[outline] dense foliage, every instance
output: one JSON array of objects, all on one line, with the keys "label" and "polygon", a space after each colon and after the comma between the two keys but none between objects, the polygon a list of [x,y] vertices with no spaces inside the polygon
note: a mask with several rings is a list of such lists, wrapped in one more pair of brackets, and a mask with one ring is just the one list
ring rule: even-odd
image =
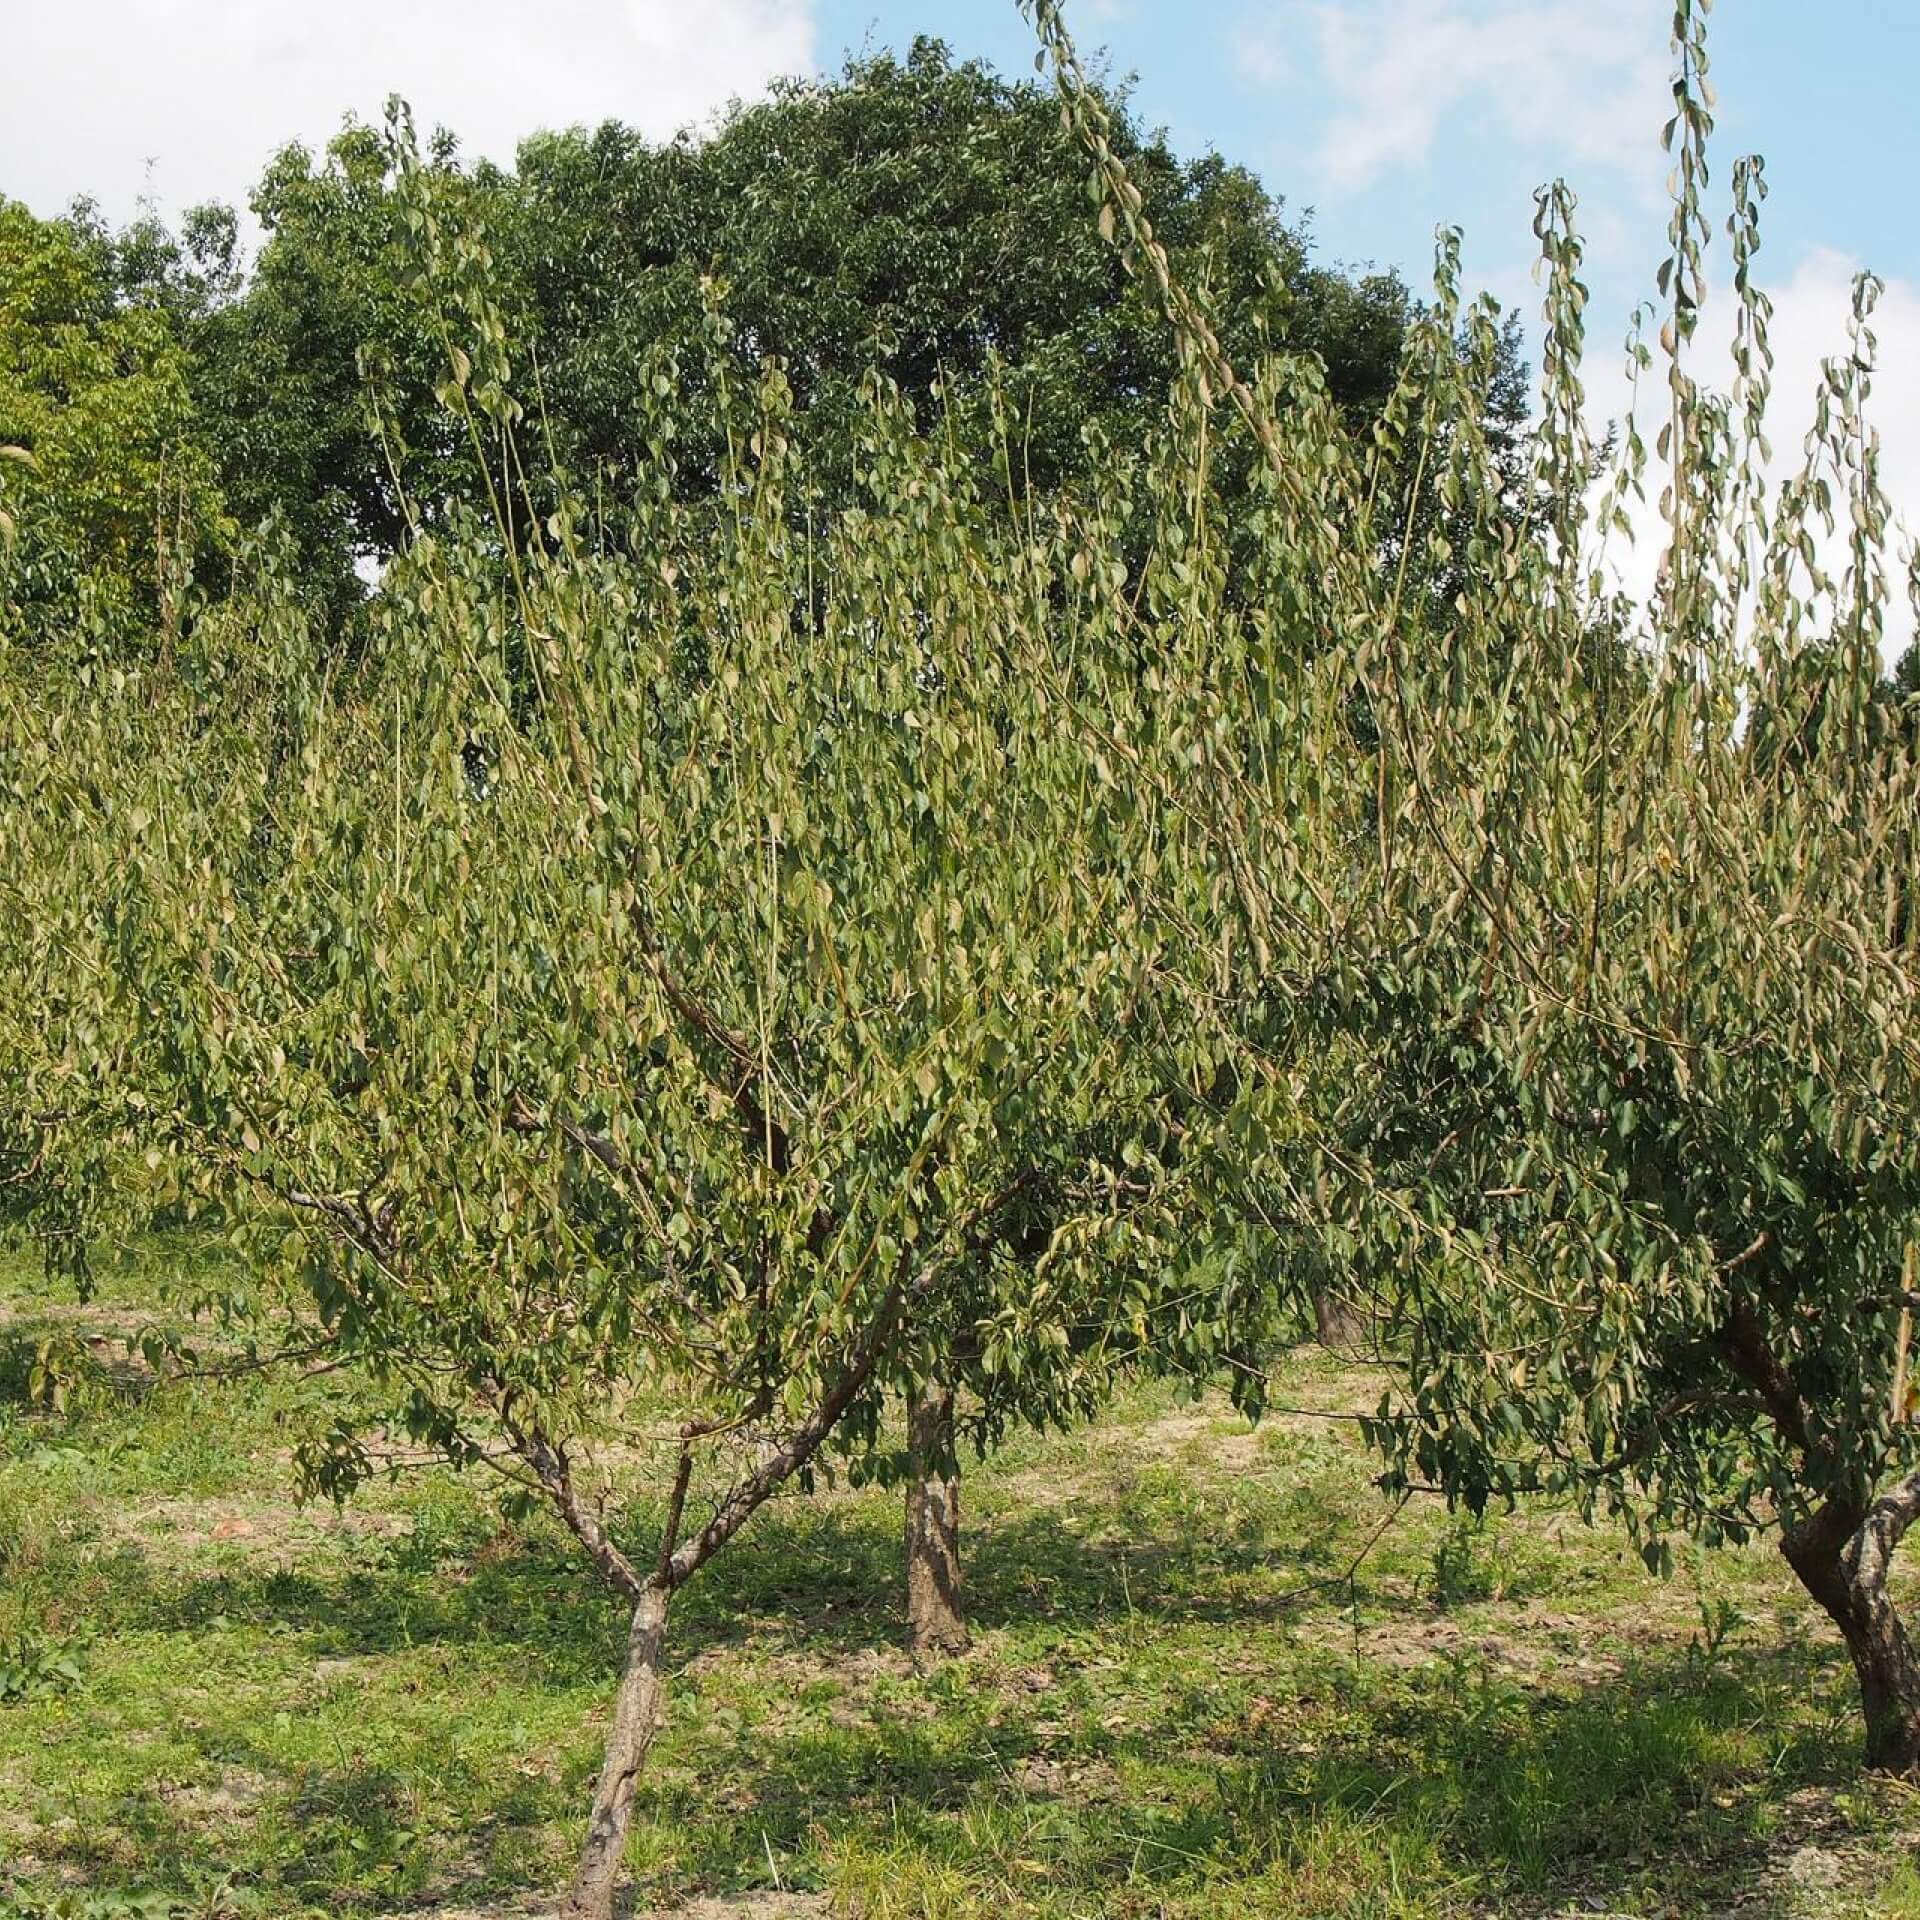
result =
[{"label": "dense foliage", "polygon": [[[1800,1580],[1843,1632],[1860,1678],[1870,1760],[1906,1771],[1920,1763],[1920,1663],[1886,1589],[1888,1560],[1920,1510],[1920,1447],[1909,1383],[1920,1157],[1911,853],[1919,797],[1909,723],[1880,694],[1888,512],[1867,419],[1875,282],[1858,286],[1851,351],[1828,364],[1803,471],[1771,499],[1758,478],[1770,378],[1767,301],[1752,277],[1761,178],[1755,162],[1737,171],[1732,229],[1740,307],[1731,398],[1698,384],[1689,345],[1704,292],[1705,40],[1686,7],[1676,32],[1675,205],[1667,264],[1666,548],[1659,595],[1641,617],[1610,603],[1603,560],[1647,461],[1633,430],[1596,504],[1579,381],[1585,294],[1564,191],[1541,196],[1548,340],[1533,524],[1502,514],[1478,429],[1495,316],[1478,307],[1459,352],[1450,244],[1443,245],[1437,302],[1370,448],[1241,384],[1212,329],[1162,263],[1124,165],[1102,157],[1112,198],[1162,281],[1197,381],[1234,398],[1268,454],[1274,589],[1262,610],[1338,638],[1311,658],[1271,623],[1237,621],[1222,600],[1223,543],[1195,514],[1190,599],[1168,605],[1158,656],[1177,661],[1174,699],[1111,682],[1098,726],[1154,745],[1135,768],[1202,824],[1169,911],[1243,1064],[1225,1088],[1227,1163],[1303,1264],[1317,1251],[1374,1297],[1406,1373],[1375,1424],[1399,1484],[1430,1484],[1468,1505],[1549,1489],[1636,1519],[1658,1561],[1669,1529],[1732,1539],[1771,1525]],[[1449,604],[1418,588],[1419,573],[1369,566],[1377,472],[1401,430],[1429,448],[1433,490],[1470,516],[1465,583]],[[1043,5],[1064,86],[1097,153],[1104,115]],[[1815,539],[1839,514],[1848,528],[1844,573],[1825,572]]]},{"label": "dense foliage", "polygon": [[[286,1303],[289,1343],[360,1363],[389,1393],[381,1419],[306,1436],[307,1485],[340,1496],[406,1449],[485,1471],[554,1512],[633,1607],[631,1638],[574,1904],[606,1914],[659,1695],[671,1599],[771,1496],[840,1452],[878,1472],[890,1407],[968,1403],[981,1436],[1091,1407],[1125,1366],[1230,1374],[1257,1408],[1262,1353],[1316,1289],[1362,1301],[1397,1381],[1371,1423],[1391,1484],[1480,1507],[1545,1491],[1628,1516],[1657,1563],[1675,1532],[1734,1539],[1768,1527],[1850,1647],[1875,1765],[1920,1767],[1920,1672],[1886,1570],[1920,1503],[1911,1358],[1919,1181],[1912,713],[1880,679],[1888,518],[1868,419],[1875,284],[1860,283],[1850,353],[1829,364],[1804,471],[1775,496],[1760,481],[1770,370],[1754,162],[1735,172],[1736,354],[1727,396],[1699,381],[1692,338],[1705,286],[1705,50],[1694,8],[1679,8],[1662,430],[1603,437],[1584,421],[1581,254],[1565,189],[1541,195],[1546,371],[1532,445],[1511,435],[1512,342],[1495,305],[1461,300],[1449,234],[1428,305],[1322,277],[1244,175],[1178,164],[1087,81],[1051,0],[1034,0],[1067,113],[927,47],[736,113],[710,142],[650,151],[616,130],[535,142],[512,178],[418,154],[404,124],[277,167],[261,200],[274,236],[246,297],[219,290],[217,225],[187,254],[122,249],[118,305],[59,230],[20,229],[89,318],[28,328],[20,364],[170,318],[233,378],[217,441],[268,526],[234,556],[232,592],[190,621],[150,602],[158,642],[50,675],[35,641],[78,617],[49,604],[0,643],[0,947],[7,1191],[43,1233],[161,1208],[219,1222]],[[1644,610],[1616,600],[1604,561],[1656,465],[1666,526],[1660,591]],[[363,616],[345,617],[347,561],[391,556]],[[601,1498],[614,1449],[643,1463],[637,1511]],[[30,475],[86,412],[33,424]],[[162,347],[121,377],[188,392]],[[1815,536],[1842,515],[1846,563],[1830,578]]]},{"label": "dense foliage", "polygon": [[191,362],[171,317],[152,300],[119,300],[109,253],[83,228],[36,219],[19,204],[0,199],[0,633],[22,644],[41,645],[51,636],[90,648],[165,646],[189,610],[194,567],[215,552],[229,528],[193,394]]}]

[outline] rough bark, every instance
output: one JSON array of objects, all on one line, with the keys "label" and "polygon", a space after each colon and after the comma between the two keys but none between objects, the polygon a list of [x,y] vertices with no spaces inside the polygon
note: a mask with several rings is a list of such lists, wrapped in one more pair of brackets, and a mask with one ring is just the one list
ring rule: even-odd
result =
[{"label": "rough bark", "polygon": [[1332,1289],[1324,1287],[1315,1290],[1313,1297],[1317,1336],[1321,1345],[1337,1351],[1351,1351],[1361,1346],[1366,1329],[1364,1318],[1350,1301]]},{"label": "rough bark", "polygon": [[614,1901],[638,1777],[655,1736],[663,1695],[662,1658],[671,1594],[669,1585],[654,1579],[641,1588],[632,1616],[623,1671],[585,1841],[566,1911],[580,1920],[613,1920]]},{"label": "rough bark", "polygon": [[953,1459],[954,1395],[950,1388],[929,1387],[909,1405],[909,1468],[905,1501],[905,1549],[909,1649],[917,1661],[928,1662],[966,1651],[970,1643],[962,1606],[959,1546],[959,1480],[946,1464]]},{"label": "rough bark", "polygon": [[1870,1769],[1904,1775],[1920,1775],[1920,1659],[1886,1588],[1892,1555],[1920,1512],[1920,1476],[1916,1476],[1863,1510],[1848,1502],[1833,1501],[1782,1539],[1782,1551],[1800,1580],[1841,1632],[1856,1671],[1866,1731],[1865,1762]]}]

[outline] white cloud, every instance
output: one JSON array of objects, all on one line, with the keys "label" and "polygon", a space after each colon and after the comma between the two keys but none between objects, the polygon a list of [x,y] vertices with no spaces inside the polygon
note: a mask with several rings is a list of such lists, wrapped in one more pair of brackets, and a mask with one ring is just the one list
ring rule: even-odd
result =
[{"label": "white cloud", "polygon": [[5,112],[0,117],[0,191],[46,214],[58,211],[77,193],[93,194],[113,217],[126,218],[149,181],[161,207],[175,211],[209,197],[242,203],[270,154],[291,138],[324,145],[348,111],[377,123],[388,93],[406,94],[424,131],[443,123],[461,135],[464,150],[509,162],[519,139],[536,129],[619,118],[661,137],[783,74],[815,66],[814,0],[330,0],[40,0],[7,10]]},{"label": "white cloud", "polygon": [[[1870,324],[1878,342],[1867,417],[1881,438],[1881,481],[1898,523],[1888,567],[1892,592],[1885,651],[1889,664],[1915,640],[1915,622],[1906,591],[1904,553],[1920,526],[1920,283],[1890,279]],[[1768,476],[1774,485],[1799,470],[1813,419],[1823,360],[1846,355],[1853,284],[1861,264],[1836,250],[1821,248],[1808,252],[1785,283],[1768,287],[1775,304],[1770,336],[1776,359],[1767,433],[1774,457]],[[1710,293],[1689,364],[1696,379],[1724,389],[1730,382],[1734,306],[1729,287]],[[1648,474],[1649,505],[1635,513],[1636,540],[1631,552],[1609,551],[1623,586],[1643,600],[1653,586],[1664,530],[1655,506],[1662,481]],[[1590,370],[1589,387],[1595,418],[1623,413],[1627,392],[1624,371],[1615,374],[1612,356]],[[1663,362],[1656,359],[1651,393],[1643,381],[1641,425],[1651,449],[1664,393]],[[1846,564],[1847,528],[1843,506],[1840,531],[1820,545],[1822,565],[1837,577]]]},{"label": "white cloud", "polygon": [[[1487,130],[1550,147],[1570,163],[1641,167],[1669,110],[1666,6],[1663,0],[1282,0],[1250,17],[1239,34],[1238,55],[1250,75],[1272,81],[1311,67],[1311,83],[1332,105],[1319,158],[1328,186],[1343,191],[1366,187],[1390,167],[1415,165],[1426,159],[1443,125],[1483,146]],[[1310,64],[1298,58],[1303,45],[1312,51]]]}]

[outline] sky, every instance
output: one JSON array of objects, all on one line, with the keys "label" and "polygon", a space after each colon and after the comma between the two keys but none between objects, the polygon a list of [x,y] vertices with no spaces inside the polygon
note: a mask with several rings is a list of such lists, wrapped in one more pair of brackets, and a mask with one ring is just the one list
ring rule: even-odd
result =
[{"label": "sky", "polygon": [[[516,141],[536,128],[619,117],[661,137],[786,73],[835,68],[850,51],[904,46],[920,31],[1016,74],[1030,72],[1033,41],[1012,0],[336,0],[93,0],[82,5],[0,0],[7,21],[7,107],[0,119],[0,191],[48,214],[83,192],[123,219],[147,193],[164,213],[213,197],[241,202],[272,149],[292,136],[322,143],[349,110],[375,120],[389,91],[406,93],[422,126],[447,123],[470,150],[510,162]],[[1311,225],[1322,258],[1396,268],[1423,285],[1438,223],[1464,228],[1467,280],[1532,315],[1532,189],[1561,175],[1578,191],[1589,248],[1591,387],[1603,408],[1620,398],[1618,346],[1635,302],[1650,295],[1663,240],[1669,0],[1066,0],[1084,49],[1104,51],[1114,76],[1133,75],[1137,110],[1189,154],[1212,149],[1250,166]],[[1875,401],[1895,504],[1920,525],[1920,228],[1905,201],[1920,170],[1920,122],[1910,99],[1920,64],[1920,0],[1722,0],[1711,16],[1718,190],[1739,152],[1765,153],[1770,186],[1761,274],[1777,303],[1783,411],[1774,443],[1794,447],[1809,417],[1820,356],[1842,347],[1851,279],[1865,265],[1886,278]]]}]

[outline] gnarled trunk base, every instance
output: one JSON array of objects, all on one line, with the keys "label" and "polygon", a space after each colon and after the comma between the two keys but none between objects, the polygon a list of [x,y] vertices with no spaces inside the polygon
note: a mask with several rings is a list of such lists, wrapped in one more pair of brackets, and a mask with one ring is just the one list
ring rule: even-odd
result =
[{"label": "gnarled trunk base", "polygon": [[582,1854],[565,1911],[579,1920],[613,1920],[614,1900],[638,1777],[656,1733],[663,1696],[662,1658],[671,1593],[665,1583],[649,1583],[635,1604],[629,1630],[626,1658]]},{"label": "gnarled trunk base", "polygon": [[905,1507],[905,1548],[909,1650],[917,1661],[928,1663],[966,1651],[970,1643],[962,1607],[959,1547],[959,1481],[946,1465],[953,1457],[954,1396],[951,1389],[928,1388],[909,1405],[909,1469]]},{"label": "gnarled trunk base", "polygon": [[1781,1539],[1782,1551],[1802,1583],[1840,1630],[1857,1674],[1866,1732],[1864,1763],[1874,1771],[1920,1776],[1920,1659],[1886,1588],[1891,1555],[1920,1505],[1920,1481],[1886,1495],[1865,1513],[1836,1502]]}]

